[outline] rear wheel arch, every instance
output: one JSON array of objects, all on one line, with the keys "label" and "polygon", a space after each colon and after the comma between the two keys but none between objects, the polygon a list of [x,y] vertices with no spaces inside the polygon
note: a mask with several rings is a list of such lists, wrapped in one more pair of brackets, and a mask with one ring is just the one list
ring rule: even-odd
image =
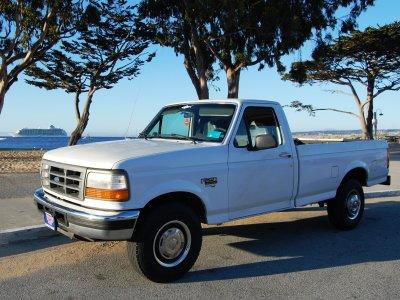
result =
[{"label": "rear wheel arch", "polygon": [[339,186],[339,187],[351,179],[354,179],[358,181],[362,186],[366,186],[367,185],[368,177],[368,173],[366,169],[362,167],[358,167],[350,170],[349,170],[343,178]]}]

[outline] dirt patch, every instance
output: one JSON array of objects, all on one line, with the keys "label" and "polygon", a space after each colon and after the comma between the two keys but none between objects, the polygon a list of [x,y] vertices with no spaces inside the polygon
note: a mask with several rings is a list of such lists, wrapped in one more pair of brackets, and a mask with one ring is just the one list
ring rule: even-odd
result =
[{"label": "dirt patch", "polygon": [[42,157],[45,151],[35,150],[29,151],[0,151],[0,173],[18,173],[35,172],[39,172]]}]

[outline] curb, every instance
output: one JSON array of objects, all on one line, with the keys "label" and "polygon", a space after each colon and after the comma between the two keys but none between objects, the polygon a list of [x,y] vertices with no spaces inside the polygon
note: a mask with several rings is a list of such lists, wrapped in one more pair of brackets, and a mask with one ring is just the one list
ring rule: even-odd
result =
[{"label": "curb", "polygon": [[[51,230],[44,225],[33,225],[35,226],[30,226],[11,229],[0,231],[0,245],[5,245],[25,241],[34,240],[39,238],[52,237],[59,234],[55,231]],[[365,193],[365,198],[370,198],[391,197],[400,196],[400,190],[390,190],[386,191],[374,191]]]},{"label": "curb", "polygon": [[366,192],[365,194],[365,198],[374,198],[387,197],[391,197],[400,196],[400,190],[390,190],[386,191],[378,191]]},{"label": "curb", "polygon": [[35,225],[33,226],[22,227],[18,228],[5,230],[0,231],[0,245],[6,245],[11,243],[15,243],[23,241],[27,241],[47,237],[51,237],[59,234],[55,231],[51,230],[44,225]]}]

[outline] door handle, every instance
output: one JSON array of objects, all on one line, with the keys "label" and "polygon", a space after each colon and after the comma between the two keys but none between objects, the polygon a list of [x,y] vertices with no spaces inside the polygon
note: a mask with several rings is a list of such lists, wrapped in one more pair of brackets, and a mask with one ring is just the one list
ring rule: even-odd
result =
[{"label": "door handle", "polygon": [[286,158],[291,158],[292,156],[292,154],[288,152],[283,152],[279,154],[279,157]]}]

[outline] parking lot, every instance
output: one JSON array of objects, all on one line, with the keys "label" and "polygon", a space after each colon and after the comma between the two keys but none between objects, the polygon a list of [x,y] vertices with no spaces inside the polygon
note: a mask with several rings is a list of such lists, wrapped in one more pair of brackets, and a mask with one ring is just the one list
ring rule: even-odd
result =
[{"label": "parking lot", "polygon": [[37,298],[81,298],[86,297],[115,298],[139,298],[148,297],[189,298],[243,297],[294,298],[400,298],[400,197],[368,199],[364,221],[356,230],[345,232],[336,231],[327,221],[326,211],[315,206],[287,212],[277,213],[204,229],[203,247],[199,258],[193,269],[180,281],[170,284],[155,284],[138,275],[131,269],[125,253],[125,242],[93,243],[73,241],[61,236],[0,247],[0,298],[30,297]]}]

